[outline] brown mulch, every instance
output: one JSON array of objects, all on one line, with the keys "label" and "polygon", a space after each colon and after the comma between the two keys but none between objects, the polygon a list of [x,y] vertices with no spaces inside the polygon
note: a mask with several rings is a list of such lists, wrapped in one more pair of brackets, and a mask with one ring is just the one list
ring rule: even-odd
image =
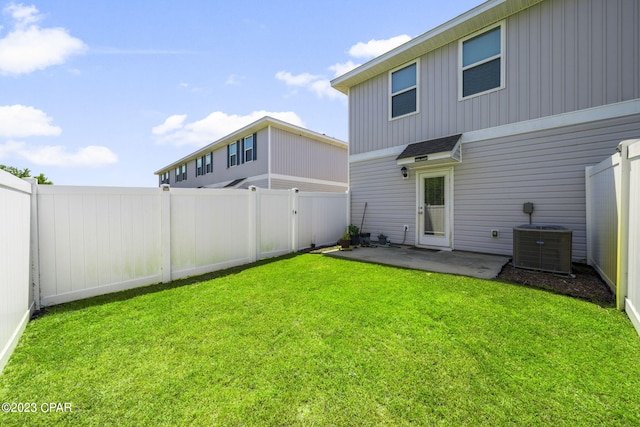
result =
[{"label": "brown mulch", "polygon": [[583,264],[573,264],[572,269],[574,274],[570,277],[565,275],[514,268],[510,263],[503,268],[502,272],[498,275],[497,280],[514,283],[546,290],[556,293],[573,297],[589,301],[605,307],[613,307],[615,304],[615,298],[608,286],[600,277],[596,271],[591,267]]}]

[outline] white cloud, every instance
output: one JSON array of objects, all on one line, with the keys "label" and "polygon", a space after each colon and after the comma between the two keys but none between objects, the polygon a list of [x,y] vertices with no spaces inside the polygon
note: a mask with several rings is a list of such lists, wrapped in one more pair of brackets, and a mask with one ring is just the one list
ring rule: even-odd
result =
[{"label": "white cloud", "polygon": [[55,136],[60,135],[62,131],[60,127],[51,125],[52,119],[45,112],[30,106],[18,105],[0,106],[0,137],[12,138],[17,137],[42,136]]},{"label": "white cloud", "polygon": [[50,66],[64,63],[70,56],[85,52],[87,47],[82,41],[69,35],[65,28],[41,28],[38,24],[42,17],[35,6],[25,6],[21,4],[11,4],[4,9],[5,14],[10,15],[14,22],[14,28],[4,37],[0,39],[0,75],[16,75],[30,73],[34,71],[44,69]]},{"label": "white cloud", "polygon": [[330,70],[334,72],[334,77],[337,77],[350,71],[356,68],[362,64],[357,64],[350,60],[345,63],[341,63],[333,64],[335,65],[329,67],[329,71]]},{"label": "white cloud", "polygon": [[[304,88],[314,93],[320,99],[325,98],[334,99],[339,98],[344,99],[344,95],[331,87],[330,80],[324,75],[320,75],[308,73],[303,73],[295,75],[287,71],[280,71],[275,74],[276,79],[284,82],[287,86],[295,88]],[[354,58],[363,58],[370,59],[380,55],[412,39],[406,35],[400,35],[389,39],[381,40],[371,40],[365,43],[361,42],[354,45],[348,51],[349,55]],[[350,60],[343,63],[337,63],[327,68],[332,72],[334,78],[344,74],[356,68],[360,65]]]},{"label": "white cloud", "polygon": [[167,118],[164,123],[153,128],[152,133],[158,137],[157,142],[161,144],[169,144],[177,146],[189,145],[200,147],[215,141],[265,116],[276,118],[298,126],[305,126],[295,112],[269,112],[261,110],[243,116],[239,115],[231,115],[221,112],[214,112],[202,119],[191,122],[185,124],[186,115],[173,115]]},{"label": "white cloud", "polygon": [[187,115],[173,115],[168,117],[163,124],[156,126],[152,128],[152,133],[155,135],[162,135],[181,128],[183,127],[183,124],[187,117]]},{"label": "white cloud", "polygon": [[23,142],[9,141],[0,145],[0,158],[12,156],[18,157],[37,165],[68,167],[89,167],[93,168],[107,165],[117,163],[118,159],[116,155],[109,148],[102,146],[92,146],[82,147],[73,152],[69,152],[67,148],[63,146],[30,146]]},{"label": "white cloud", "polygon": [[6,142],[0,145],[0,159],[8,157],[15,157],[26,160],[34,164],[70,167],[96,167],[117,163],[117,157],[109,148],[101,146],[92,146],[82,147],[71,153],[66,147],[59,145],[53,145],[33,146],[21,141],[17,141],[10,138],[22,138],[60,135],[62,131],[61,127],[50,125],[53,119],[44,112],[31,106],[17,105],[0,106],[0,138],[9,138]]},{"label": "white cloud", "polygon": [[405,43],[411,39],[411,37],[407,35],[400,35],[388,39],[378,40],[372,39],[365,43],[364,42],[360,42],[352,46],[349,51],[349,55],[355,58],[363,58],[370,59],[381,55]]},{"label": "white cloud", "polygon": [[306,88],[316,94],[320,98],[328,97],[329,99],[341,97],[344,95],[331,88],[330,81],[325,76],[306,73],[295,75],[285,71],[280,71],[276,73],[275,77],[291,87],[299,87]]}]

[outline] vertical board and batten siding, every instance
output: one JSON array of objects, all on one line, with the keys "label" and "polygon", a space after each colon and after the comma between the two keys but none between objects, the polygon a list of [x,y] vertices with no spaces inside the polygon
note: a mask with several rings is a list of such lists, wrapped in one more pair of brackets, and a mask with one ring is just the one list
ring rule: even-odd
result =
[{"label": "vertical board and batten siding", "polygon": [[171,207],[170,228],[171,278],[175,279],[244,264],[254,261],[254,251],[250,243],[253,237],[254,219],[251,215],[254,211],[252,198],[247,190],[171,189],[169,193],[171,198]]},{"label": "vertical board and batten siding", "polygon": [[161,264],[162,258],[160,204],[160,189],[93,187],[38,186],[39,266],[41,301],[44,306],[130,288],[161,281]]},{"label": "vertical board and batten siding", "polygon": [[[640,135],[640,115],[626,117],[487,140],[470,142],[463,142],[463,162],[454,167],[454,245],[456,249],[508,255],[512,253],[512,227],[529,222],[529,216],[523,213],[522,206],[524,202],[534,202],[533,223],[561,225],[573,230],[573,261],[586,262],[586,228],[585,167],[597,163],[614,151],[619,141]],[[491,237],[491,229],[500,230],[500,237],[496,239]]]},{"label": "vertical board and batten siding", "polygon": [[616,292],[616,281],[618,254],[618,215],[620,211],[620,154],[615,154],[595,166],[586,167],[587,233],[587,263],[595,268],[612,290]]},{"label": "vertical board and batten siding", "polygon": [[0,242],[0,373],[6,364],[22,333],[30,317],[30,295],[31,291],[30,274],[30,269],[31,185],[20,179],[15,177],[4,171],[0,171],[0,235],[3,236]]},{"label": "vertical board and batten siding", "polygon": [[[236,179],[262,175],[268,173],[268,133],[266,128],[257,132],[256,140],[257,154],[257,159],[253,161],[238,164],[237,166],[227,167],[227,145],[216,148],[213,152],[212,167],[213,172],[196,177],[196,160],[194,159],[187,162],[187,180],[177,182],[175,178],[175,168],[170,169],[170,185],[175,188],[196,188],[223,182],[232,181]],[[238,158],[240,162],[239,155],[244,153],[238,153]],[[204,156],[207,152],[201,154]]]},{"label": "vertical board and batten siding", "polygon": [[410,225],[409,230],[406,234],[405,244],[415,244],[416,226],[416,188],[415,171],[411,171],[409,179],[404,180],[396,163],[394,156],[365,161],[351,163],[351,223],[359,227],[363,224],[361,232],[371,233],[372,239],[377,239],[378,234],[383,234],[387,236],[395,243],[401,243],[405,237],[403,225]]},{"label": "vertical board and batten siding", "polygon": [[358,154],[459,133],[482,129],[640,98],[640,25],[640,2],[624,0],[549,0],[537,4],[506,19],[506,80],[505,89],[459,101],[458,96],[458,41],[450,43],[420,58],[419,113],[392,121],[388,120],[389,87],[387,72],[349,89],[350,154]]},{"label": "vertical board and batten siding", "polygon": [[342,182],[347,183],[348,169],[347,146],[340,146],[318,141],[302,135],[298,135],[275,127],[271,127],[271,166],[270,173],[313,179]]},{"label": "vertical board and batten siding", "polygon": [[[562,225],[573,230],[573,260],[584,262],[586,258],[586,228],[585,167],[597,163],[614,151],[620,140],[640,135],[640,115],[630,116],[483,140],[462,141],[462,162],[453,167],[453,249],[508,255],[512,252],[512,227],[529,222],[529,216],[523,213],[522,206],[524,202],[534,202],[533,222]],[[388,235],[397,244],[404,239],[402,224],[410,224],[405,243],[414,244],[416,225],[416,170],[412,169],[408,180],[402,180],[395,155],[369,160],[351,162],[351,222],[359,225],[365,202],[368,202],[364,231]],[[499,238],[490,237],[493,229],[499,230]]]}]

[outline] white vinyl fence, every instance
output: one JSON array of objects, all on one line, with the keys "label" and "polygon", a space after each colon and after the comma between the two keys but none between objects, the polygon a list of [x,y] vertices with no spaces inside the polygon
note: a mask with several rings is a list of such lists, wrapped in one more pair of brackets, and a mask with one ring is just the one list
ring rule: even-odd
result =
[{"label": "white vinyl fence", "polygon": [[0,372],[2,370],[19,339],[30,317],[30,302],[31,288],[29,275],[30,271],[30,226],[31,184],[0,170],[0,344]]},{"label": "white vinyl fence", "polygon": [[640,334],[640,140],[627,140],[619,144],[617,153],[599,164],[586,169],[587,209],[587,235],[588,263],[596,268],[615,292],[618,308],[626,311],[636,329]]},{"label": "white vinyl fence", "polygon": [[205,273],[284,254],[311,247],[335,243],[344,232],[347,225],[348,195],[331,193],[301,193],[296,190],[267,190],[254,187],[248,190],[218,189],[126,188],[52,186],[37,186],[37,215],[39,264],[37,278],[39,293],[36,299],[44,306],[56,304],[121,290]]}]

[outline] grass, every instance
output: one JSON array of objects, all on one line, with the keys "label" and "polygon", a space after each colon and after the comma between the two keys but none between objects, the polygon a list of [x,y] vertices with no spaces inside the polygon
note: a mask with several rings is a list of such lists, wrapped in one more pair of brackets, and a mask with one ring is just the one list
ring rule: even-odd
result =
[{"label": "grass", "polygon": [[[624,313],[575,299],[524,287],[477,279],[364,264],[307,254],[228,271],[202,279],[144,288],[54,307],[29,324],[0,381],[0,402],[36,403],[37,413],[0,413],[0,425],[132,425],[257,425],[348,425],[521,426],[640,425],[640,340]],[[71,403],[71,412],[42,412],[41,405],[46,402]]]}]

